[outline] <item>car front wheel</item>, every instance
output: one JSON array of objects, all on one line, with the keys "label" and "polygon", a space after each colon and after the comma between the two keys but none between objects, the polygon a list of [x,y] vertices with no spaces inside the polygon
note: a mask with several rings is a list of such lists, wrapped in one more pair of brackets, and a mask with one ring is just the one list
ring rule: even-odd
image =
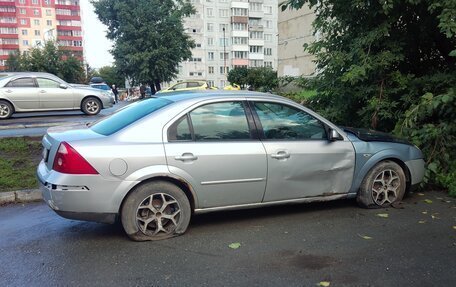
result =
[{"label": "car front wheel", "polygon": [[13,113],[13,107],[10,103],[6,101],[1,101],[0,99],[0,119],[7,119],[11,117]]},{"label": "car front wheel", "polygon": [[130,238],[136,241],[159,240],[165,239],[180,235],[184,233],[189,225],[191,214],[191,209],[189,201],[187,197],[181,189],[171,183],[162,181],[144,183],[134,189],[128,196],[122,206],[121,211],[121,221],[125,231]]},{"label": "car front wheel", "polygon": [[82,111],[87,114],[90,115],[95,115],[99,113],[101,109],[101,103],[98,99],[93,97],[89,97],[89,98],[84,99],[81,105]]},{"label": "car front wheel", "polygon": [[406,178],[403,169],[396,163],[392,161],[382,161],[376,165],[368,172],[361,185],[357,198],[358,203],[363,207],[368,208],[378,208],[387,207],[396,202],[400,202],[405,194],[406,186]]}]

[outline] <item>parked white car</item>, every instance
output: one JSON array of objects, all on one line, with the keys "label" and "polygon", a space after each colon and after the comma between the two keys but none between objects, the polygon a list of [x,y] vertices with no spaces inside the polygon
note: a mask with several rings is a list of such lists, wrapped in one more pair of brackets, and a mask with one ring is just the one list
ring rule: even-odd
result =
[{"label": "parked white car", "polygon": [[95,115],[99,113],[101,109],[108,108],[113,106],[114,100],[108,92],[94,88],[70,85],[63,80],[56,76],[48,73],[30,72],[22,72],[9,75],[0,79],[0,119],[6,119],[10,117],[15,113],[24,112],[49,111],[70,110],[80,110],[89,115]]}]

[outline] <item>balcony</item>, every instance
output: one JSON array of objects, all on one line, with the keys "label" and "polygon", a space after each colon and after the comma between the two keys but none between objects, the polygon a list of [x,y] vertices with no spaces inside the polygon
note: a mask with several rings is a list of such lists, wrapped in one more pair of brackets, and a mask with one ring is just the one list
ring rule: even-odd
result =
[{"label": "balcony", "polygon": [[232,1],[231,4],[231,8],[238,8],[247,9],[249,8],[249,4],[248,2]]},{"label": "balcony", "polygon": [[63,40],[78,41],[82,41],[82,36],[71,36],[57,35],[57,40]]},{"label": "balcony", "polygon": [[232,37],[245,37],[245,38],[249,37],[249,33],[246,29],[246,31],[232,31],[231,34]]},{"label": "balcony", "polygon": [[249,62],[249,60],[247,59],[232,59],[231,64],[234,66],[248,66]]},{"label": "balcony", "polygon": [[249,31],[264,31],[264,26],[262,25],[249,25]]},{"label": "balcony", "polygon": [[248,17],[246,16],[231,16],[231,23],[241,23],[248,24]]},{"label": "balcony", "polygon": [[58,25],[56,26],[57,30],[73,30],[82,31],[81,26],[68,26],[62,25]]},{"label": "balcony", "polygon": [[249,53],[249,59],[252,60],[264,60],[264,54],[262,53]]},{"label": "balcony", "polygon": [[263,18],[264,16],[264,12],[262,11],[253,11],[249,10],[249,17],[252,18]]},{"label": "balcony", "polygon": [[81,16],[79,15],[62,15],[56,14],[56,20],[75,20],[79,21],[81,20]]}]

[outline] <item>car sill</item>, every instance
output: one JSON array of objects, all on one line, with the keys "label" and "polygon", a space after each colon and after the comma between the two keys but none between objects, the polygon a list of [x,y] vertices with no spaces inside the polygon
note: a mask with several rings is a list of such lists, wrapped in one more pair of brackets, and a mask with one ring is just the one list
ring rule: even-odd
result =
[{"label": "car sill", "polygon": [[203,208],[194,210],[195,213],[203,213],[216,211],[231,210],[244,209],[257,208],[278,205],[293,204],[328,201],[347,198],[347,193],[342,194],[337,194],[326,196],[310,197],[288,200],[284,200],[271,202],[255,203],[239,205],[224,206],[220,207]]}]

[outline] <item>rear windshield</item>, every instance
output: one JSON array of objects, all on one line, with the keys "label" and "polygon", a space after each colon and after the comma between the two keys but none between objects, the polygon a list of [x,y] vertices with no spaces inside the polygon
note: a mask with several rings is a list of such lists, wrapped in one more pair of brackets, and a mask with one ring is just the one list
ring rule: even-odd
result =
[{"label": "rear windshield", "polygon": [[160,98],[152,98],[154,99],[149,99],[139,102],[131,104],[115,113],[94,123],[89,126],[94,132],[107,136],[108,136],[122,129],[136,121],[172,103],[172,101],[166,99]]}]

